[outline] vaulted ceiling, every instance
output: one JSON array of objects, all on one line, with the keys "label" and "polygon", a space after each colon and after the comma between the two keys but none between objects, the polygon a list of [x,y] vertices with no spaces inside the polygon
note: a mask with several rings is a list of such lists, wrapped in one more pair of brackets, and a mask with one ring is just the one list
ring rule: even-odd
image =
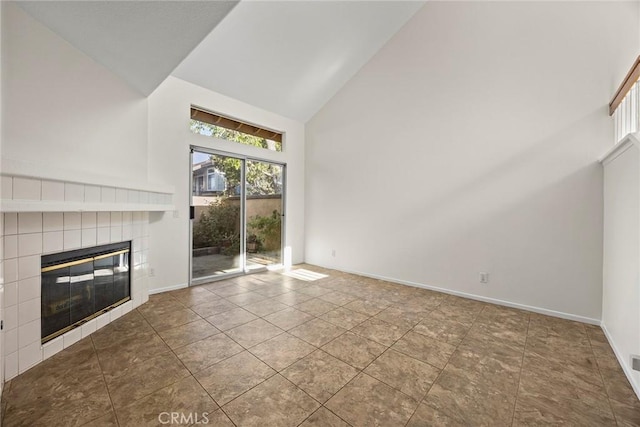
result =
[{"label": "vaulted ceiling", "polygon": [[18,1],[17,5],[80,50],[119,76],[135,89],[147,96],[160,85],[175,68],[229,12],[238,1],[99,1]]},{"label": "vaulted ceiling", "polygon": [[424,4],[420,2],[382,1],[288,1],[280,2],[242,1],[172,73],[178,77],[270,111],[305,122],[315,114],[409,19]]},{"label": "vaulted ceiling", "polygon": [[279,114],[305,122],[313,116],[411,17],[424,3],[417,1],[317,1],[154,1],[30,1],[18,2],[23,9],[86,54],[101,63],[143,94],[148,96],[170,74],[190,82]]}]

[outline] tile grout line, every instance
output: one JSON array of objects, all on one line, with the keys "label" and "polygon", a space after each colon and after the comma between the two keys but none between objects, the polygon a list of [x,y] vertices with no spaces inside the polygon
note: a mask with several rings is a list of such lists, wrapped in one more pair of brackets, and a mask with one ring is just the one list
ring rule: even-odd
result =
[{"label": "tile grout line", "polygon": [[[218,403],[215,399],[198,379],[195,375],[195,373],[188,369],[186,366],[178,356],[172,348],[171,350],[179,361],[180,361],[190,374],[192,378],[193,378],[209,397],[218,407],[217,411],[218,410],[222,411],[230,422],[237,427],[237,424],[229,416],[223,409],[223,406]],[[228,359],[241,352],[235,354],[217,362],[209,366],[202,369],[203,370],[208,369],[209,367]],[[216,328],[217,329],[228,338],[235,342],[234,340],[227,335],[220,329]],[[208,323],[211,324],[208,321],[197,313],[195,313]],[[193,342],[200,342],[209,337]],[[194,343],[190,343],[178,348],[184,347]],[[241,345],[237,341],[236,344]],[[211,291],[213,294],[218,295]],[[215,329],[215,325],[211,325],[214,327]],[[220,298],[224,299],[223,297]],[[245,347],[240,346],[243,348]]]},{"label": "tile grout line", "polygon": [[[394,345],[413,329],[413,327],[408,330],[400,337],[396,340],[389,346],[380,354],[377,356],[368,364],[362,369],[361,370],[358,368],[351,365],[347,362],[332,355],[324,350],[320,349],[322,351],[354,368],[358,370],[359,371],[355,376],[336,391],[330,398],[326,400],[325,404],[322,405],[323,407],[327,407],[324,405],[341,391],[351,383],[362,374],[369,376],[377,381],[381,381],[380,382],[410,398],[414,399],[413,398],[395,387],[394,387],[379,379],[368,374],[368,373],[364,372],[367,368],[377,360],[385,353]],[[352,329],[371,319],[381,312],[394,305],[392,303],[391,305],[385,308],[373,316],[371,316],[366,320],[353,327]],[[407,355],[404,356],[410,357],[416,360],[421,361],[419,360]],[[418,406],[417,404],[416,408],[420,406],[420,401],[418,401]],[[368,339],[357,334],[355,334],[363,338]],[[407,421],[408,423],[411,418],[410,416]],[[327,408],[329,410],[333,413],[334,412],[329,409],[331,408]],[[429,364],[426,362],[422,361],[421,362]],[[428,364],[432,367],[434,365]],[[403,355],[404,353],[399,352]],[[348,332],[350,331],[352,330],[348,330]],[[343,333],[341,336],[344,335]]]},{"label": "tile grout line", "polygon": [[[460,346],[464,341],[469,334],[484,310],[488,307],[492,306],[492,304],[483,303],[483,308],[474,317],[474,319],[471,325],[468,329],[464,336],[456,346],[456,348],[447,361],[444,367],[439,374],[432,384],[429,390],[422,399],[421,403],[424,403],[425,400],[432,387],[436,384],[442,373],[444,372],[450,361],[452,356],[457,352]],[[528,328],[528,324],[530,321],[530,317],[528,314],[527,319],[527,330]],[[487,336],[491,336],[490,334],[486,334],[483,332],[479,332],[483,335]],[[496,316],[492,316],[493,319]],[[442,305],[441,304],[438,308]],[[415,416],[415,410],[414,413]]]},{"label": "tile grout line", "polygon": [[520,385],[522,376],[522,373],[524,369],[524,359],[525,359],[527,343],[529,338],[529,331],[531,323],[531,316],[529,313],[529,318],[527,324],[527,328],[523,350],[520,368],[518,374],[518,380],[515,397],[513,405],[512,418],[511,423],[512,427],[515,422],[516,410],[518,403],[518,398],[520,389]]},{"label": "tile grout line", "polygon": [[[198,384],[218,407],[218,410],[222,411],[225,415],[232,423],[233,425],[237,427],[237,425],[226,412],[226,411],[223,410],[223,406],[218,403],[208,391],[200,382],[196,377],[194,372],[192,372],[188,369],[184,363],[178,356],[175,352],[164,340],[154,328],[154,330],[156,333],[165,344],[179,361],[183,366],[189,373],[189,374]],[[228,359],[231,357],[235,356],[235,354],[233,355],[228,357],[211,365],[210,366],[203,369],[208,369],[209,367]],[[233,341],[235,342],[233,339],[229,337],[222,331],[220,332],[223,334]],[[206,321],[203,317],[196,313],[200,318]],[[185,378],[183,378],[175,382],[177,382],[182,380]],[[204,339],[196,341],[197,342],[204,340],[205,338]],[[240,344],[236,342],[236,344],[240,345],[243,348]],[[191,342],[190,344],[187,344],[184,346],[192,344]],[[173,297],[172,295],[169,296]],[[208,320],[207,323],[209,323]]]},{"label": "tile grout line", "polygon": [[[431,390],[447,367],[450,360],[457,351],[460,345],[464,340],[467,336],[471,330],[477,318],[480,314],[485,309],[486,304],[475,317],[471,325],[467,330],[463,338],[459,342],[456,346],[455,350],[451,354],[447,360],[444,367],[440,370],[437,376],[431,384],[409,418],[405,424],[406,427],[413,417],[425,400]],[[430,313],[440,307],[444,302],[443,300],[438,306],[429,312]],[[418,324],[424,320],[422,319]],[[414,326],[412,330],[416,327]]]},{"label": "tile grout line", "polygon": [[600,363],[598,363],[598,359],[594,351],[592,341],[590,336],[583,324],[583,326],[586,335],[589,342],[589,346],[592,354],[595,360],[597,369],[598,369],[598,373],[602,382],[603,388],[606,395],[609,407],[616,423],[616,425],[619,425],[618,418],[612,404],[612,399],[609,395],[609,391],[608,391],[600,365]]},{"label": "tile grout line", "polygon": [[[218,410],[222,410],[222,406],[220,406],[216,400],[210,394],[206,389],[198,380],[195,376],[193,372],[187,368],[181,358],[176,354],[174,349],[166,343],[166,342],[158,332],[148,321],[141,313],[140,314],[150,326],[158,336],[169,349],[169,350],[176,358],[180,362],[184,368],[189,374],[189,375],[179,379],[176,381],[157,390],[156,390],[149,394],[135,401],[136,402],[158,391],[159,390],[177,383],[191,376],[205,392],[218,407]],[[184,306],[184,304],[172,295],[169,294],[169,296]],[[200,318],[210,324],[206,319],[204,319],[201,315],[194,311]],[[210,337],[206,337],[201,340],[195,341],[196,342],[202,341]],[[232,419],[223,411],[229,420]],[[194,322],[189,322],[186,324],[193,323]],[[216,326],[212,325],[214,328]],[[184,345],[189,345],[194,343]],[[182,346],[178,348],[185,347]],[[226,358],[222,360],[229,359]],[[232,422],[235,426],[236,424]],[[222,331],[219,332],[223,333]],[[179,325],[182,326],[184,325]],[[203,368],[206,369],[208,368]]]},{"label": "tile grout line", "polygon": [[[195,377],[195,373],[191,372],[185,365],[185,367],[190,373],[194,379],[213,401],[218,407],[233,424],[237,426],[236,422],[234,421],[224,409],[225,406],[257,387],[273,377],[279,373],[278,371],[274,369],[249,351],[249,348],[245,347],[230,336],[226,334],[227,331],[220,330],[223,335],[224,335],[242,348],[243,350],[235,354],[223,359],[204,368],[199,372],[203,371],[209,368],[229,359],[245,351],[255,357],[274,371],[274,373],[245,391],[240,394],[222,405],[220,405],[218,401],[211,395],[200,381]],[[263,318],[258,316],[257,318],[249,321],[228,330],[230,330],[239,327],[256,320],[260,319],[264,320]],[[256,315],[245,309],[241,306],[237,307],[249,312],[254,315]],[[281,330],[284,331],[275,336],[281,335],[287,331]],[[265,340],[255,345],[257,345],[269,340]],[[224,297],[220,297],[227,301],[229,301]],[[230,301],[229,302],[233,304],[238,305]],[[216,292],[210,291],[214,294]],[[233,310],[227,310],[224,312]],[[203,341],[199,340],[195,342]],[[223,312],[218,314],[225,313]],[[266,322],[271,323],[265,320]],[[203,318],[203,320],[207,320]],[[249,291],[252,292],[254,291]],[[214,326],[216,325],[211,325]],[[278,328],[281,329],[283,328]],[[271,337],[274,338],[276,337]],[[179,357],[178,358],[180,361]]]},{"label": "tile grout line", "polygon": [[[380,357],[383,354],[391,347],[389,346],[379,355],[375,358],[366,366],[362,369],[360,369],[329,353],[325,350],[324,351],[321,347],[329,343],[342,336],[348,332],[350,332],[355,328],[365,322],[371,319],[381,312],[385,310],[386,308],[391,307],[391,305],[387,307],[386,307],[379,312],[375,315],[371,316],[355,325],[351,328],[346,330],[342,333],[329,341],[316,348],[317,351],[321,351],[326,354],[357,370],[358,372],[353,378],[346,383],[341,387],[334,393],[323,403],[321,402],[309,395],[310,397],[320,404],[320,407],[306,418],[306,419],[302,421],[302,423],[307,419],[310,417],[321,408],[325,408],[326,409],[346,423],[351,426],[351,424],[346,421],[347,420],[342,419],[339,415],[334,413],[332,410],[324,405],[330,400],[349,384],[358,377],[361,375],[359,374],[364,374],[369,375],[364,372],[364,371],[367,367]],[[381,382],[389,387],[402,393],[401,391],[381,381],[374,377],[371,377],[376,380]],[[301,360],[305,358],[310,355],[306,355],[306,356],[302,358],[297,360],[285,368],[283,370],[293,365]],[[402,337],[398,338],[392,345],[400,339],[410,331],[406,331],[402,336]],[[308,395],[306,392],[295,384],[291,383],[298,389],[299,389],[304,392]],[[289,379],[284,376],[285,375],[279,374],[282,376],[290,382],[291,382]],[[362,338],[369,339],[359,335],[354,332],[351,332],[361,337]],[[351,310],[359,314],[362,314],[367,315],[364,313],[362,313]],[[339,306],[338,308],[342,307],[343,308],[347,308],[343,306]],[[317,319],[323,320],[318,317],[314,317]],[[360,299],[361,298],[356,298],[356,300]],[[311,354],[315,352],[314,350],[313,352],[309,354]],[[327,313],[323,313],[322,315],[326,314]],[[308,343],[312,345],[314,344]],[[348,304],[347,302],[345,305]],[[346,309],[349,310],[351,309]],[[331,322],[326,322],[329,323]],[[336,326],[338,325],[333,325]],[[377,343],[380,344],[382,343]]]},{"label": "tile grout line", "polygon": [[[2,394],[0,398],[0,404],[1,404],[6,401],[11,389],[11,387],[13,384],[13,379],[8,381],[8,387],[3,387]],[[5,403],[0,409],[1,416],[0,421],[1,423],[4,419],[5,421],[6,414],[6,410],[8,406],[8,402]],[[3,385],[6,386],[7,382]]]},{"label": "tile grout line", "polygon": [[111,395],[102,366],[102,364],[98,355],[97,349],[94,342],[93,335],[92,333],[88,338],[90,338],[92,347],[100,369],[100,373],[102,377],[105,388],[107,391],[107,395],[109,396],[109,400],[111,405],[111,409],[116,419],[116,424],[120,427],[120,422],[118,418],[118,415],[115,409]]}]

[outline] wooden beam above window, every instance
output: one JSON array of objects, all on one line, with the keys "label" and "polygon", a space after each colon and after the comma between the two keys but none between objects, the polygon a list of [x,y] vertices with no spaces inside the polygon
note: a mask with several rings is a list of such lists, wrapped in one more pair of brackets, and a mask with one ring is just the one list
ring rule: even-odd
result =
[{"label": "wooden beam above window", "polygon": [[633,85],[640,79],[640,55],[635,61],[633,65],[627,74],[625,78],[619,87],[609,105],[609,115],[611,116],[615,111],[625,97],[628,93]]},{"label": "wooden beam above window", "polygon": [[262,128],[226,117],[191,107],[191,119],[232,130],[233,130],[261,138],[282,143],[282,133]]}]

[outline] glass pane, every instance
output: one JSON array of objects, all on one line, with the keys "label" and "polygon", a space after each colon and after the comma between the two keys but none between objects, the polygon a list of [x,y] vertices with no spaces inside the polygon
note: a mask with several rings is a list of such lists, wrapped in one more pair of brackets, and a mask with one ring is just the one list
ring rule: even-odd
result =
[{"label": "glass pane", "polygon": [[207,111],[191,106],[190,111],[191,120],[190,127],[191,131],[198,134],[226,140],[238,143],[274,151],[282,151],[283,133],[254,125],[215,113]]},{"label": "glass pane", "polygon": [[112,303],[118,302],[130,295],[129,270],[129,261],[130,253],[122,253],[124,254],[119,254],[112,257],[113,269],[114,274],[113,279],[113,290]]},{"label": "glass pane", "polygon": [[262,137],[252,135],[235,130],[191,119],[190,129],[193,133],[222,139],[243,144],[280,152],[282,151],[282,142],[276,141]]},{"label": "glass pane", "polygon": [[70,268],[66,267],[42,273],[42,292],[41,305],[42,317],[41,321],[42,333],[43,338],[48,336],[66,327],[71,325],[69,290]]},{"label": "glass pane", "polygon": [[[210,154],[194,151],[192,157],[194,187],[192,197],[192,205],[195,211],[192,226],[193,245],[192,250],[192,279],[197,279],[242,271],[242,266],[240,242],[241,230],[241,173],[243,165],[243,160],[231,157]],[[200,186],[199,182],[209,184]]]},{"label": "glass pane", "polygon": [[95,296],[95,310],[99,311],[109,306],[115,302],[113,298],[113,284],[114,278],[113,261],[113,257],[108,257],[95,260],[94,263],[94,286],[96,295]]},{"label": "glass pane", "polygon": [[261,161],[248,160],[246,168],[246,193],[247,239],[246,243],[247,253],[247,268],[250,269],[263,267],[268,265],[281,263],[282,236],[283,190],[283,166]]},{"label": "glass pane", "polygon": [[72,324],[93,314],[94,302],[94,288],[93,290],[94,271],[93,260],[70,267],[70,319]]}]

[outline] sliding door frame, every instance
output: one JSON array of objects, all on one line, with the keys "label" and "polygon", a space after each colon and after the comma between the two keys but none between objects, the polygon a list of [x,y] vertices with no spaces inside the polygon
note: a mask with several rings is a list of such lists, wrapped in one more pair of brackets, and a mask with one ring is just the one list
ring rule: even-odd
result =
[{"label": "sliding door frame", "polygon": [[266,271],[269,267],[247,269],[247,255],[246,248],[247,228],[246,205],[247,198],[246,193],[246,173],[247,161],[252,161],[273,164],[282,167],[282,173],[281,222],[280,263],[274,266],[283,266],[285,263],[285,242],[286,232],[285,219],[287,183],[287,167],[286,163],[270,160],[261,157],[249,156],[237,153],[224,151],[195,145],[189,145],[189,206],[191,211],[193,200],[193,152],[198,152],[208,154],[234,158],[242,161],[242,166],[240,172],[240,180],[242,184],[240,188],[240,271],[217,275],[198,278],[193,279],[193,228],[195,219],[189,215],[189,260],[188,264],[189,270],[189,281],[188,286],[193,286],[209,282],[226,279],[253,273]]}]

